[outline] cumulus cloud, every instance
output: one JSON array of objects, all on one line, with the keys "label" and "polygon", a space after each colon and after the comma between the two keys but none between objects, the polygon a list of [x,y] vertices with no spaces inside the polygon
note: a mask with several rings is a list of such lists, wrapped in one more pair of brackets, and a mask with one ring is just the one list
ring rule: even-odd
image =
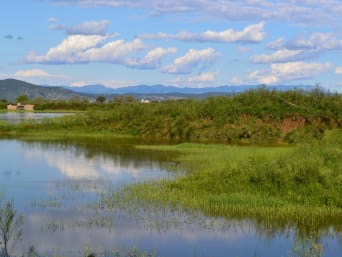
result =
[{"label": "cumulus cloud", "polygon": [[294,62],[290,62],[286,63],[281,63],[271,64],[270,70],[261,70],[255,71],[249,74],[249,78],[260,83],[265,84],[274,84],[276,83],[292,81],[300,79],[305,79],[313,77],[318,74],[326,71],[331,68],[331,63],[327,62],[328,63],[316,63]]},{"label": "cumulus cloud", "polygon": [[57,24],[57,20],[50,17],[49,22],[52,23],[49,27],[49,29],[54,30],[61,30],[65,31],[66,34],[71,35],[106,35],[107,33],[110,22],[109,20],[91,21],[84,22],[75,26],[68,26],[61,24]]},{"label": "cumulus cloud", "polygon": [[265,63],[282,62],[286,62],[295,61],[302,58],[304,54],[304,50],[295,50],[281,49],[269,55],[263,54],[262,55],[258,55],[251,57],[250,61],[253,63]]},{"label": "cumulus cloud", "polygon": [[193,33],[185,31],[173,35],[171,34],[160,33],[154,34],[146,34],[138,35],[139,38],[146,39],[171,39],[183,41],[207,42],[226,43],[258,43],[262,41],[265,37],[265,33],[263,30],[265,24],[261,22],[261,23],[250,25],[241,31],[237,31],[229,29],[222,31],[214,31],[210,30],[200,33]]},{"label": "cumulus cloud", "polygon": [[301,35],[289,41],[285,44],[286,47],[290,49],[297,49],[318,50],[342,50],[342,40],[338,38],[337,34],[332,32],[326,33],[317,32],[312,34],[309,38],[307,38],[303,35]]},{"label": "cumulus cloud", "polygon": [[335,72],[337,74],[342,75],[342,67],[336,67]]},{"label": "cumulus cloud", "polygon": [[192,72],[197,69],[203,69],[214,63],[217,59],[219,54],[213,49],[212,48],[208,48],[202,50],[190,49],[185,55],[174,60],[174,63],[165,67],[163,72],[174,74],[188,74]]},{"label": "cumulus cloud", "polygon": [[315,57],[323,54],[330,51],[342,51],[342,40],[338,38],[338,33],[327,33],[315,32],[308,37],[303,34],[296,37],[285,42],[284,38],[280,38],[268,44],[267,47],[275,50],[273,53],[268,55],[266,54],[257,55],[250,58],[251,63],[266,63],[289,62],[298,61]]},{"label": "cumulus cloud", "polygon": [[122,65],[130,68],[145,69],[156,69],[160,67],[162,59],[168,55],[177,53],[177,48],[155,48],[149,51],[142,58],[131,57],[132,54],[137,54],[144,50],[150,48],[142,42],[141,39],[137,38],[130,42],[126,42],[122,40],[111,40],[117,35],[113,34],[114,35],[70,35],[58,45],[49,49],[46,54],[42,55],[32,52],[27,54],[26,59],[27,63],[56,64],[75,64],[97,62],[109,63]]},{"label": "cumulus cloud", "polygon": [[141,50],[147,48],[140,39],[136,39],[130,42],[126,42],[122,40],[106,41],[116,36],[117,35],[108,35],[104,36],[98,35],[70,35],[58,45],[49,49],[45,55],[40,55],[34,52],[28,53],[25,60],[29,63],[58,64],[63,64],[70,63],[68,64],[97,62],[103,62],[117,64],[126,64],[125,57],[130,54]]},{"label": "cumulus cloud", "polygon": [[135,59],[131,58],[126,60],[126,66],[134,68],[145,69],[152,69],[159,68],[161,64],[161,59],[166,56],[171,54],[175,54],[178,50],[175,48],[155,48],[147,53],[144,57],[139,59]]}]

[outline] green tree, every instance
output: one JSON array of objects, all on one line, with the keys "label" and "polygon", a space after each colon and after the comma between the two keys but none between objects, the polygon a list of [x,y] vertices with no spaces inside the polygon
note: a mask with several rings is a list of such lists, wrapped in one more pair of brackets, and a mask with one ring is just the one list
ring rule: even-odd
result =
[{"label": "green tree", "polygon": [[6,99],[0,99],[0,109],[6,109],[6,107],[8,103]]},{"label": "green tree", "polygon": [[16,99],[18,103],[26,104],[27,103],[29,99],[27,95],[21,95],[16,98]]},{"label": "green tree", "polygon": [[106,97],[102,96],[98,96],[96,99],[96,103],[104,103],[106,101]]}]

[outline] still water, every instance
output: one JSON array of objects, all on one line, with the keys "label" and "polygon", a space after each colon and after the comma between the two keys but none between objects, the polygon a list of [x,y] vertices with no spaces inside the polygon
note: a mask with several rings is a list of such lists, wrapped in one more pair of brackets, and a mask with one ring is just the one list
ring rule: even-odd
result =
[{"label": "still water", "polygon": [[342,256],[342,236],[331,227],[318,234],[313,241],[299,236],[295,229],[285,228],[266,231],[257,227],[253,221],[231,221],[209,218],[199,215],[192,215],[179,212],[171,214],[150,213],[146,216],[118,208],[111,212],[94,209],[92,204],[109,190],[119,190],[124,185],[158,179],[171,179],[182,174],[174,169],[171,153],[166,153],[138,150],[126,142],[114,142],[91,140],[55,142],[28,142],[12,140],[0,140],[0,191],[3,199],[13,200],[15,207],[24,218],[23,239],[12,252],[19,257],[33,245],[41,256],[83,256],[85,247],[99,253],[119,247],[124,249],[138,246],[140,251],[145,251],[161,257],[187,256],[191,257],[200,256],[226,257],[231,256],[249,257],[256,256],[320,256],[319,251],[312,251],[312,245],[321,247],[322,256]]},{"label": "still water", "polygon": [[0,120],[4,120],[11,124],[17,124],[23,121],[28,120],[33,120],[38,121],[43,119],[50,118],[60,117],[66,115],[71,115],[68,113],[48,113],[30,112],[3,112],[5,113],[0,113]]}]

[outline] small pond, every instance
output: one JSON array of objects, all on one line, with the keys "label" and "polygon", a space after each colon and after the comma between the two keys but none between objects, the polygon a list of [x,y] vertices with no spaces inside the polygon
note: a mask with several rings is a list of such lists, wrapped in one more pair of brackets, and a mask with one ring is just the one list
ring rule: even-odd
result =
[{"label": "small pond", "polygon": [[[93,204],[108,190],[119,190],[124,185],[158,179],[171,179],[182,174],[174,168],[172,161],[172,153],[163,153],[136,149],[129,143],[124,141],[92,140],[41,142],[28,142],[2,139],[0,143],[0,191],[3,199],[12,200],[17,210],[24,218],[22,241],[17,244],[13,252],[16,256],[20,256],[32,246],[43,256],[84,256],[84,249],[89,248],[98,253],[110,252],[119,247],[124,249],[138,246],[140,250],[162,257],[184,256],[195,257],[260,256],[264,257],[285,256],[342,256],[342,236],[332,227],[318,233],[313,239],[307,240],[291,228],[264,230],[251,221],[232,221],[209,218],[203,216],[180,212],[174,213],[149,213],[145,215],[118,208],[108,211],[94,208]],[[323,251],[313,250],[316,246]],[[311,252],[317,255],[305,255]]]}]

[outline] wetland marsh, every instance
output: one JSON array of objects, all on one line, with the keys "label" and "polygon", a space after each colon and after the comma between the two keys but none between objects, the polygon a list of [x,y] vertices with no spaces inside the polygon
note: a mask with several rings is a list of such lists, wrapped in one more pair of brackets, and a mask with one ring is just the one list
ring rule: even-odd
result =
[{"label": "wetland marsh", "polygon": [[[154,205],[146,204],[144,195],[138,191],[131,200],[132,192],[151,183],[155,186],[188,177],[187,173],[194,173],[193,169],[185,163],[188,154],[176,152],[177,148],[181,148],[208,154],[217,147],[226,155],[231,151],[232,165],[239,159],[243,159],[253,154],[262,155],[271,153],[286,154],[292,149],[269,149],[253,147],[241,152],[236,147],[222,146],[208,146],[202,145],[159,146],[133,145],[126,140],[90,139],[41,141],[0,140],[1,158],[0,186],[3,198],[13,200],[19,213],[24,216],[23,239],[16,247],[14,253],[19,256],[33,245],[42,256],[82,256],[85,248],[91,249],[99,256],[115,252],[116,247],[127,248],[137,245],[141,251],[164,257],[180,256],[337,256],[341,254],[341,239],[340,224],[317,227],[308,233],[304,233],[295,226],[275,223],[268,226],[255,220],[241,217],[222,218],[222,215],[203,214],[200,209],[190,205],[191,209],[173,205]],[[201,155],[197,155],[204,163],[208,161]],[[170,190],[170,202],[174,201],[174,196]],[[130,194],[124,193],[127,188],[131,188]],[[155,199],[155,204],[161,199]]]},{"label": "wetland marsh", "polygon": [[222,96],[199,100],[171,101],[147,104],[140,103],[131,98],[122,98],[101,104],[87,104],[86,110],[80,114],[36,121],[30,120],[16,124],[0,121],[1,175],[0,186],[3,200],[12,200],[19,213],[24,216],[23,239],[16,247],[13,256],[20,256],[34,245],[40,256],[93,256],[117,256],[116,247],[139,247],[140,256],[222,256],[286,256],[320,256],[329,257],[342,255],[342,131],[342,97],[337,94],[324,93],[318,89],[311,92],[277,92],[260,89],[233,96]]}]

